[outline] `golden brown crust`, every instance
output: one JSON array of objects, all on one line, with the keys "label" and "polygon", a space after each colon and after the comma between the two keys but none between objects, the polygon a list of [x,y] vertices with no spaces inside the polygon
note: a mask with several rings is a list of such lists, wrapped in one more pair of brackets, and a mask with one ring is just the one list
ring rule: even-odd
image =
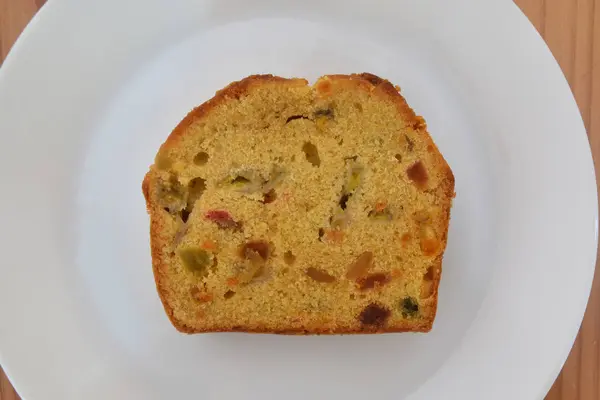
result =
[{"label": "golden brown crust", "polygon": [[[438,296],[438,287],[441,276],[442,255],[447,243],[447,229],[444,230],[444,235],[441,239],[441,253],[436,260],[437,272],[433,278],[433,294],[427,301],[427,308],[431,309],[427,319],[421,320],[419,324],[408,328],[388,327],[384,326],[355,328],[339,327],[312,326],[305,329],[298,328],[275,330],[260,326],[248,327],[238,327],[238,326],[204,329],[193,328],[183,323],[175,317],[173,309],[168,300],[168,289],[165,276],[168,265],[162,254],[164,246],[168,243],[166,239],[160,236],[165,217],[150,199],[152,169],[144,178],[142,188],[151,222],[150,241],[154,276],[158,293],[168,318],[177,330],[184,333],[225,332],[267,333],[293,335],[318,334],[350,334],[406,332],[428,332],[431,328],[436,315]],[[395,103],[400,113],[413,129],[424,133],[432,153],[436,153],[446,175],[440,185],[445,196],[449,199],[454,198],[454,177],[451,170],[428,133],[423,119],[415,114],[397,88],[388,81],[368,73],[347,75],[328,75],[321,78],[315,85],[316,90],[320,91],[319,82],[350,80],[360,87]],[[301,86],[307,86],[308,82],[303,79],[290,79],[269,75],[253,75],[229,85],[216,93],[214,97],[191,111],[175,128],[161,147],[161,150],[175,145],[191,125],[202,120],[215,108],[231,99],[238,99],[245,96],[253,88],[269,82],[278,83],[286,82]],[[450,216],[451,201],[443,208],[444,222],[447,227]],[[324,90],[330,90],[326,86]]]}]

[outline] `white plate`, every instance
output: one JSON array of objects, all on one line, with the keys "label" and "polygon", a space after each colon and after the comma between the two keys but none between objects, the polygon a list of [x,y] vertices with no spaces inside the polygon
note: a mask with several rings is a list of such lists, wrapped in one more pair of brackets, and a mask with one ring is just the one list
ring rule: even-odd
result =
[{"label": "white plate", "polygon": [[[0,149],[1,209],[0,342],[1,362],[24,399],[145,399],[191,398],[214,399],[403,398],[412,399],[541,399],[556,377],[576,335],[588,297],[596,254],[596,189],[591,157],[582,120],[565,80],[545,44],[510,0],[369,1],[365,0],[259,0],[126,0],[51,0],[22,35],[0,71]],[[438,318],[431,333],[341,337],[291,337],[224,334],[189,336],[177,334],[168,322],[154,288],[148,244],[148,221],[139,184],[159,145],[185,113],[231,81],[256,72],[315,78],[324,73],[373,72],[401,86],[410,104],[427,119],[432,134],[455,172],[457,191],[441,288]]]}]

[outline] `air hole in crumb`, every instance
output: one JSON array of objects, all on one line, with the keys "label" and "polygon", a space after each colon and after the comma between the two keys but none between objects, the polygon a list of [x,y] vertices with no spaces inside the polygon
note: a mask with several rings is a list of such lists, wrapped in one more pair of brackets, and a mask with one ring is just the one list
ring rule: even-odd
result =
[{"label": "air hole in crumb", "polygon": [[230,182],[235,185],[236,184],[243,184],[248,183],[251,181],[247,178],[242,176],[237,176]]},{"label": "air hole in crumb", "polygon": [[284,262],[289,265],[291,265],[295,263],[296,257],[292,252],[288,250],[284,254]]},{"label": "air hole in crumb", "polygon": [[188,185],[189,189],[189,199],[191,204],[197,200],[202,195],[206,188],[206,181],[202,178],[198,177],[191,180]]},{"label": "air hole in crumb", "polygon": [[286,121],[286,124],[294,120],[301,119],[310,119],[307,116],[303,115],[293,115],[289,117],[288,117]]},{"label": "air hole in crumb", "polygon": [[292,161],[290,162],[295,162],[296,157],[294,156],[296,155],[292,155],[290,159]]},{"label": "air hole in crumb", "polygon": [[289,268],[286,267],[282,269],[281,272],[283,275],[287,275],[285,274],[289,273]]},{"label": "air hole in crumb", "polygon": [[180,215],[183,222],[186,223],[188,221],[190,213],[191,212],[186,209],[183,209]]},{"label": "air hole in crumb", "polygon": [[233,297],[236,293],[235,291],[229,290],[224,294],[224,298],[227,299],[229,299]]},{"label": "air hole in crumb", "polygon": [[355,102],[354,104],[354,108],[355,107],[357,111],[362,112],[363,110],[363,108],[361,104],[357,102]]},{"label": "air hole in crumb", "polygon": [[319,228],[318,232],[319,238],[319,240],[322,240],[322,236],[323,237],[325,232],[323,228]]},{"label": "air hole in crumb", "polygon": [[398,162],[402,162],[402,155],[400,154],[396,154],[395,157]]},{"label": "air hole in crumb", "polygon": [[199,166],[205,165],[208,161],[209,157],[208,153],[204,152],[201,152],[197,153],[193,160],[193,163]]},{"label": "air hole in crumb", "polygon": [[312,164],[314,166],[320,166],[321,161],[319,156],[317,147],[313,144],[309,142],[305,142],[302,148],[302,149],[305,154],[306,158],[306,160]]},{"label": "air hole in crumb", "polygon": [[338,145],[341,145],[339,146],[343,145],[344,141],[343,138],[340,138],[338,142]]},{"label": "air hole in crumb", "polygon": [[349,297],[351,300],[355,300],[356,298],[355,294],[350,294]]},{"label": "air hole in crumb", "polygon": [[342,210],[345,210],[347,207],[347,203],[350,197],[350,194],[343,194],[340,199],[339,204]]}]

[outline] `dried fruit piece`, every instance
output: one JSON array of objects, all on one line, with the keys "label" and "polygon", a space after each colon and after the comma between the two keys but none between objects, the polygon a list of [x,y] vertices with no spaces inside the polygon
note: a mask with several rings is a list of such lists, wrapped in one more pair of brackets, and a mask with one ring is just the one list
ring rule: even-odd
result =
[{"label": "dried fruit piece", "polygon": [[422,284],[420,292],[420,298],[422,299],[426,299],[430,298],[433,294],[434,290],[434,285],[432,281],[424,281]]},{"label": "dried fruit piece", "polygon": [[410,233],[403,233],[401,237],[401,242],[403,246],[404,247],[405,247],[409,244],[412,239],[412,237]]},{"label": "dried fruit piece", "polygon": [[419,305],[417,301],[412,297],[405,297],[401,302],[401,308],[402,314],[405,318],[409,317],[413,317],[417,315],[419,311]]},{"label": "dried fruit piece", "polygon": [[406,172],[408,177],[418,188],[422,189],[426,188],[428,181],[428,174],[423,163],[421,161],[417,161],[408,168]]},{"label": "dried fruit piece", "polygon": [[238,279],[239,278],[233,277],[229,277],[231,278],[227,278],[226,283],[228,287],[236,287],[240,283]]},{"label": "dried fruit piece", "polygon": [[325,240],[328,242],[340,244],[344,239],[345,235],[342,231],[335,229],[331,230],[327,230],[325,233]]},{"label": "dried fruit piece", "polygon": [[233,218],[229,212],[222,210],[210,210],[205,213],[205,218],[217,224],[219,228],[224,229],[241,230],[242,226],[241,222],[236,222]]},{"label": "dried fruit piece", "polygon": [[389,208],[390,207],[385,207],[382,209],[377,209],[377,206],[376,208],[372,210],[368,213],[368,217],[374,220],[379,221],[389,221],[393,219],[393,216]]},{"label": "dried fruit piece", "polygon": [[357,258],[348,268],[346,275],[347,278],[351,280],[355,280],[367,275],[367,274],[373,263],[373,253],[370,251],[365,251],[357,257]]},{"label": "dried fruit piece", "polygon": [[250,249],[246,249],[245,254],[246,262],[240,266],[241,272],[238,276],[240,283],[246,284],[250,282],[254,279],[260,276],[264,272],[265,260],[257,251]]},{"label": "dried fruit piece", "polygon": [[228,291],[224,293],[224,297],[225,299],[229,299],[233,297],[236,293],[235,291],[229,290]]},{"label": "dried fruit piece", "polygon": [[361,278],[357,282],[359,290],[363,291],[383,286],[388,283],[391,279],[389,275],[385,273],[374,273]]},{"label": "dried fruit piece", "polygon": [[289,265],[293,265],[296,260],[296,256],[290,251],[286,251],[284,254],[284,262]]},{"label": "dried fruit piece", "polygon": [[182,184],[177,179],[173,174],[167,181],[159,181],[157,189],[157,201],[159,205],[169,213],[178,213],[186,207],[187,201],[187,192]]},{"label": "dried fruit piece", "polygon": [[422,223],[427,221],[430,219],[430,215],[429,211],[422,209],[423,210],[418,210],[413,213],[413,217],[415,220],[416,221]]},{"label": "dried fruit piece", "polygon": [[441,247],[441,242],[437,238],[435,232],[432,227],[428,225],[421,226],[420,237],[420,247],[423,254],[427,256],[432,256],[437,254]]},{"label": "dried fruit piece", "polygon": [[208,250],[216,250],[217,248],[217,243],[212,240],[206,240],[201,244],[201,248]]},{"label": "dried fruit piece", "polygon": [[391,313],[389,309],[375,303],[371,303],[363,310],[359,316],[359,320],[363,325],[375,327],[380,327],[384,326],[388,319]]},{"label": "dried fruit piece", "polygon": [[277,195],[274,189],[271,189],[270,191],[264,194],[262,203],[267,204],[273,203],[277,198]]},{"label": "dried fruit piece", "polygon": [[206,303],[209,302],[213,300],[213,295],[210,293],[206,292],[195,286],[190,289],[190,293],[193,298],[197,301],[202,303]]},{"label": "dried fruit piece", "polygon": [[207,269],[212,262],[213,259],[211,254],[205,250],[200,248],[193,247],[189,247],[178,250],[178,254],[184,267],[189,271],[198,274],[203,274]]},{"label": "dried fruit piece", "polygon": [[307,276],[308,276],[312,279],[318,282],[325,283],[331,283],[335,281],[335,277],[322,270],[312,267],[310,267],[305,271]]},{"label": "dried fruit piece", "polygon": [[315,111],[314,115],[314,119],[316,127],[320,132],[326,129],[328,123],[334,119],[333,109],[328,108],[326,109],[320,109]]},{"label": "dried fruit piece", "polygon": [[349,159],[347,163],[349,170],[349,174],[347,182],[344,188],[344,193],[353,193],[359,186],[361,182],[363,170],[364,170],[362,166],[357,163],[356,161]]},{"label": "dried fruit piece", "polygon": [[309,142],[305,142],[302,148],[302,150],[305,154],[306,160],[314,166],[319,167],[321,163],[320,157],[319,156],[317,147],[313,144]]},{"label": "dried fruit piece", "polygon": [[423,276],[423,281],[421,286],[420,297],[421,299],[425,299],[429,298],[433,295],[434,289],[434,281],[436,274],[433,267],[429,267],[426,272]]},{"label": "dried fruit piece", "polygon": [[250,241],[241,246],[240,251],[240,256],[247,259],[254,257],[254,253],[258,254],[263,261],[265,261],[269,258],[270,254],[270,246],[268,242],[261,240],[254,241]]}]

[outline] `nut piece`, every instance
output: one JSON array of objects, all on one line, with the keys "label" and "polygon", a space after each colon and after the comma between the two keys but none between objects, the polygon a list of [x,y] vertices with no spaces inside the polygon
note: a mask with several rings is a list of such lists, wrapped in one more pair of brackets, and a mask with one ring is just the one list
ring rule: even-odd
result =
[{"label": "nut piece", "polygon": [[313,267],[309,267],[306,271],[307,276],[318,282],[325,283],[331,283],[335,281],[335,277],[322,270]]},{"label": "nut piece", "polygon": [[367,274],[373,263],[373,253],[370,251],[365,251],[357,257],[357,258],[348,268],[346,275],[347,279],[354,280],[359,279]]},{"label": "nut piece", "polygon": [[384,307],[374,303],[371,303],[363,310],[359,316],[359,320],[363,325],[375,327],[379,327],[384,326],[391,313],[390,310]]},{"label": "nut piece", "polygon": [[357,282],[359,290],[363,291],[375,288],[376,287],[381,287],[388,283],[391,279],[389,275],[385,273],[374,273],[362,278],[360,278]]}]

